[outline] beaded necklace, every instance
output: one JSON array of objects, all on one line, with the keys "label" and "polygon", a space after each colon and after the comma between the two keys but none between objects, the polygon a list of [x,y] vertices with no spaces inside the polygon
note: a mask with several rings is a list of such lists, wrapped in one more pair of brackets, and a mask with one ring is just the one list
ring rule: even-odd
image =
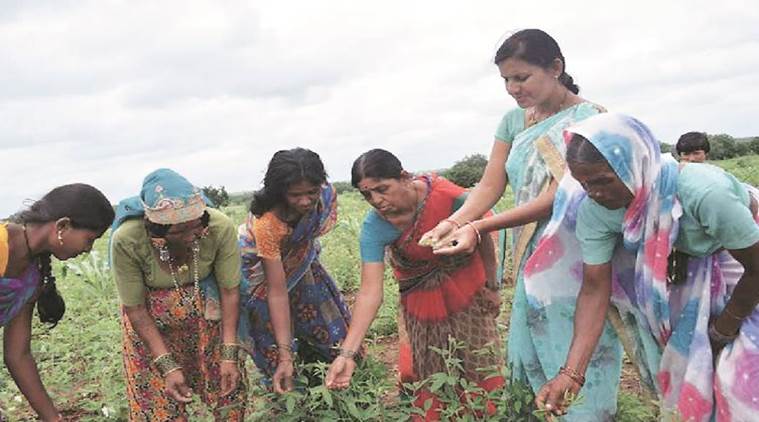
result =
[{"label": "beaded necklace", "polygon": [[174,266],[174,258],[170,256],[167,262],[173,283],[178,294],[183,301],[190,301],[199,296],[199,273],[198,268],[200,245],[198,240],[194,240],[191,248],[192,252],[193,282],[194,286],[193,295],[188,297],[183,293],[181,288],[177,279],[177,272]]}]

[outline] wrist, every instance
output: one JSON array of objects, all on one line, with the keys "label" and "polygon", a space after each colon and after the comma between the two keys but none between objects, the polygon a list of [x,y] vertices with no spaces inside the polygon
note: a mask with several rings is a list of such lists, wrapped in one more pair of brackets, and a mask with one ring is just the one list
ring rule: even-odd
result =
[{"label": "wrist", "polygon": [[167,352],[160,355],[153,360],[153,364],[161,376],[164,377],[183,368],[176,362],[176,361],[171,353]]},{"label": "wrist", "polygon": [[356,355],[358,351],[356,349],[341,347],[339,350],[338,357],[342,357],[347,359],[354,360]]},{"label": "wrist", "polygon": [[585,382],[585,376],[578,371],[568,366],[564,366],[559,369],[559,374],[567,377],[577,384],[582,388]]},{"label": "wrist", "polygon": [[226,342],[219,345],[219,358],[221,362],[238,363],[239,359],[239,345],[236,343],[226,343]]}]

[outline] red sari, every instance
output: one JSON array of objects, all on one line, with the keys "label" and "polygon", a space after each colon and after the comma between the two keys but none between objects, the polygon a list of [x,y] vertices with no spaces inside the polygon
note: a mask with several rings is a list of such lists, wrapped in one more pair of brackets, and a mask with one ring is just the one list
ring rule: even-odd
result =
[{"label": "red sari", "polygon": [[[474,353],[490,346],[500,344],[496,323],[500,302],[497,292],[488,287],[486,267],[479,249],[473,255],[459,256],[441,256],[433,254],[431,248],[418,245],[420,237],[450,215],[465,194],[465,190],[443,178],[423,176],[428,185],[428,193],[411,227],[407,228],[391,246],[390,261],[401,292],[401,305],[399,369],[402,382],[411,382],[426,378],[435,373],[447,371],[443,357],[431,349],[431,346],[447,350],[449,336],[464,344],[464,348],[456,351],[456,357],[461,359],[463,372],[458,375],[475,382],[486,391],[491,391],[503,385],[503,377],[483,373],[477,369],[499,367],[503,364],[501,353]],[[416,406],[424,407],[424,402],[431,398],[434,404],[427,413],[426,420],[438,420],[440,404],[434,396],[426,391],[417,392]]]}]

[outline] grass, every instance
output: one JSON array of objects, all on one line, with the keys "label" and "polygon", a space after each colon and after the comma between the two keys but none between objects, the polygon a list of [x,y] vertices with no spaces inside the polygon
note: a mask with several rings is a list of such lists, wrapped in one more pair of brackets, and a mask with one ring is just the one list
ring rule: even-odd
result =
[{"label": "grass", "polygon": [[[106,254],[107,236],[98,241],[92,255],[78,258],[64,265],[56,263],[55,268],[59,278],[59,287],[67,303],[66,316],[55,329],[50,330],[35,321],[32,334],[32,351],[36,358],[43,381],[57,404],[67,418],[84,421],[125,420],[127,408],[122,366],[118,298],[110,273],[104,265]],[[397,284],[387,271],[385,281],[385,301],[369,332],[372,358],[366,361],[354,391],[332,395],[315,384],[308,386],[308,391],[294,398],[273,398],[254,386],[250,390],[251,413],[248,420],[262,420],[270,418],[268,408],[280,408],[278,419],[293,420],[286,415],[312,407],[313,411],[335,420],[403,420],[409,413],[403,410],[406,403],[395,387],[393,364],[395,359],[394,340],[397,332],[398,296]],[[323,239],[322,261],[349,298],[359,287],[360,261],[357,238],[368,206],[357,193],[349,192],[339,196],[339,224]],[[2,365],[0,369],[0,411],[10,420],[33,420],[34,414]],[[657,420],[656,406],[631,390],[620,391],[617,421]],[[727,169],[744,181],[759,185],[759,156],[749,156],[715,163]],[[236,204],[223,210],[236,222],[242,222],[246,214],[246,205]],[[503,289],[504,307],[500,320],[506,326],[510,309],[512,288]],[[529,392],[508,390],[509,398],[528,408],[530,399]],[[509,191],[495,208],[500,212],[513,204],[513,197]],[[210,420],[210,414],[202,408],[194,409],[192,420]],[[308,367],[313,371],[323,371],[324,367]],[[250,372],[255,373],[252,363],[248,362]],[[324,406],[331,399],[334,406]]]}]

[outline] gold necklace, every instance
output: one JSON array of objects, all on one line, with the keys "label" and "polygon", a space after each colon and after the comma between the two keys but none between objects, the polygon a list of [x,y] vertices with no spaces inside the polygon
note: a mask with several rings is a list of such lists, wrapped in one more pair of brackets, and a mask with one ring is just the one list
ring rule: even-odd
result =
[{"label": "gold necklace", "polygon": [[538,119],[537,112],[537,106],[533,107],[527,117],[527,127],[530,127],[554,115],[564,109],[566,101],[568,97],[569,91],[568,89],[564,89],[564,95],[561,102],[558,107],[556,111],[550,113]]},{"label": "gold necklace", "polygon": [[188,298],[187,296],[183,294],[177,279],[177,272],[173,264],[174,262],[174,258],[170,257],[167,262],[173,283],[178,294],[183,301],[191,300],[199,296],[199,273],[198,269],[199,257],[199,252],[200,248],[199,241],[194,240],[192,247],[192,249],[193,285],[194,283],[193,295]]}]

